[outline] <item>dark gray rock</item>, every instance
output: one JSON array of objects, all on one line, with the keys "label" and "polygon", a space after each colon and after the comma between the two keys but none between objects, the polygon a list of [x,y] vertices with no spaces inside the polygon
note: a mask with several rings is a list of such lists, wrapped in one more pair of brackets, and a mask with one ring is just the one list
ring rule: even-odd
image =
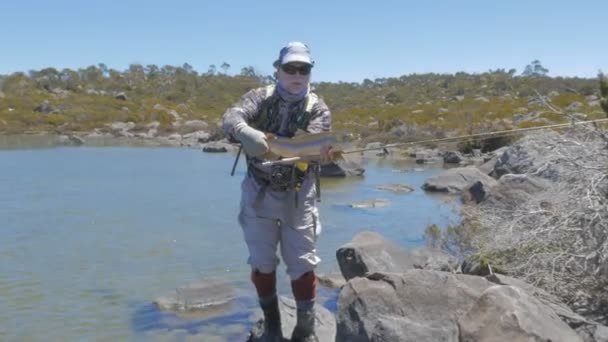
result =
[{"label": "dark gray rock", "polygon": [[219,142],[209,142],[204,145],[202,150],[203,152],[212,153],[224,153],[228,151],[228,147],[224,144]]},{"label": "dark gray rock", "polygon": [[454,151],[448,151],[444,153],[443,158],[444,163],[451,164],[458,164],[463,160],[461,155],[458,152]]},{"label": "dark gray rock", "polygon": [[362,176],[365,171],[361,164],[351,161],[342,160],[344,161],[338,161],[327,164],[322,165],[320,171],[320,176],[323,177],[338,177],[338,178],[350,176]]},{"label": "dark gray rock", "polygon": [[459,194],[476,182],[479,181],[483,183],[485,188],[488,189],[496,185],[496,180],[485,174],[476,167],[467,167],[463,168],[456,168],[450,169],[436,176],[430,178],[423,184],[422,189],[429,191],[445,192]]},{"label": "dark gray rock", "polygon": [[412,250],[406,250],[387,240],[378,233],[367,231],[363,231],[354,236],[351,242],[346,243],[336,251],[336,255],[339,266],[343,276],[347,280],[357,277],[361,277],[373,272],[403,272],[415,268],[420,268],[450,271],[455,269],[459,262],[454,258],[437,249],[423,248]]},{"label": "dark gray rock", "polygon": [[58,111],[50,105],[49,101],[48,100],[44,100],[41,104],[37,106],[33,109],[35,112],[46,113],[46,114],[53,113],[57,113]]},{"label": "dark gray rock", "polygon": [[487,191],[481,181],[477,181],[467,189],[463,193],[463,200],[465,203],[469,203],[473,202],[478,204],[483,201],[486,197]]},{"label": "dark gray rock", "polygon": [[121,93],[116,94],[114,98],[119,100],[126,101],[128,99],[127,95],[123,92],[119,92]]}]

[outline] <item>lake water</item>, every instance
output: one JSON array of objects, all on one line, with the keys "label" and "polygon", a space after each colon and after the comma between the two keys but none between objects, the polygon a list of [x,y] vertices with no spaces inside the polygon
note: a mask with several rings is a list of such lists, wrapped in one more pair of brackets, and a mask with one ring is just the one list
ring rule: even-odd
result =
[{"label": "lake water", "polygon": [[[206,154],[196,149],[150,147],[60,147],[31,149],[19,144],[8,144],[11,148],[0,151],[0,341],[243,341],[251,324],[250,312],[256,307],[246,259],[246,249],[236,218],[239,200],[239,186],[245,170],[242,159],[234,177],[229,176],[234,154]],[[338,271],[334,252],[361,230],[373,230],[404,247],[421,246],[424,228],[431,224],[445,225],[459,220],[453,208],[441,198],[425,194],[420,188],[425,179],[441,171],[432,167],[410,172],[397,172],[420,165],[373,160],[366,163],[365,177],[323,180],[320,210],[323,230],[318,243],[318,251],[322,261],[318,272]],[[180,286],[211,278],[230,281],[239,297],[225,312],[211,317],[184,317],[158,311],[152,301]],[[382,197],[392,202],[386,208],[358,209],[347,207],[350,202]],[[376,186],[391,183],[406,183],[417,189],[411,194],[393,194],[377,190]],[[291,295],[283,264],[279,265],[279,292]],[[335,292],[321,288],[318,295],[330,309],[335,306]]]}]

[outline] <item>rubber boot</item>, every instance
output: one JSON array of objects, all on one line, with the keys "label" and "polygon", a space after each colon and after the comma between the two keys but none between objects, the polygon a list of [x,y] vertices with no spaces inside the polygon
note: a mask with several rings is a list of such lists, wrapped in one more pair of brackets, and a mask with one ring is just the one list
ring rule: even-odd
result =
[{"label": "rubber boot", "polygon": [[260,305],[263,312],[264,318],[264,333],[261,340],[267,342],[279,342],[283,341],[282,328],[281,329],[280,313],[278,299],[275,295],[272,300],[260,300]]},{"label": "rubber boot", "polygon": [[319,342],[318,338],[315,333],[315,312],[314,307],[306,310],[297,309],[297,322],[291,337],[291,342]]}]

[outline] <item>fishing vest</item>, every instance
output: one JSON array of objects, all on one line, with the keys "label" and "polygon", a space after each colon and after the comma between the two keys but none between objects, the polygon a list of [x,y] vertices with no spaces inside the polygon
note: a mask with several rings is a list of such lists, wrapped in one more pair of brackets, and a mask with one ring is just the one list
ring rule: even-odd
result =
[{"label": "fishing vest", "polygon": [[[276,85],[273,84],[266,86],[266,96],[263,101],[261,111],[259,116],[253,123],[253,127],[264,132],[268,131],[270,124],[279,119],[277,111],[275,111],[271,101],[275,93]],[[307,127],[311,118],[314,105],[318,103],[318,97],[316,94],[309,92],[304,99],[305,102],[302,111],[292,118],[287,127],[289,137],[292,137],[299,130],[305,130]]]},{"label": "fishing vest", "polygon": [[[320,201],[320,173],[319,165],[310,166],[309,163],[304,162],[291,165],[275,165],[271,167],[270,174],[262,173],[255,168],[248,164],[248,173],[264,185],[256,198],[256,204],[264,195],[267,188],[280,191],[286,191],[290,189],[295,189],[295,202],[296,208],[298,201],[298,193],[303,181],[304,177],[308,171],[312,171],[315,176],[317,191],[317,201]],[[255,119],[251,126],[266,133],[273,121],[280,120],[279,114],[274,108],[272,101],[276,90],[275,84],[266,86],[266,94],[262,103],[260,115]],[[317,95],[310,92],[305,96],[303,110],[292,118],[288,123],[287,132],[290,137],[294,136],[298,130],[306,130],[312,115],[312,109],[319,99]]]}]

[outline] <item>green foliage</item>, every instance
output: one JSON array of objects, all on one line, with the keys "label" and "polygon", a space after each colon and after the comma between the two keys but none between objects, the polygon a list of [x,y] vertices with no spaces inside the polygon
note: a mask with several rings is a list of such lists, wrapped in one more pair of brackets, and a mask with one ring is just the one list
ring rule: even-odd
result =
[{"label": "green foliage", "polygon": [[440,228],[435,224],[433,224],[426,227],[424,233],[424,238],[427,244],[431,247],[436,248],[441,246],[442,242],[442,232]]},{"label": "green foliage", "polygon": [[[243,68],[238,75],[227,75],[231,65],[224,61],[219,68],[212,64],[207,72],[197,73],[187,62],[181,66],[131,65],[124,71],[110,69],[102,63],[77,70],[48,68],[2,76],[1,89],[5,96],[0,98],[0,131],[5,132],[53,129],[60,126],[64,129],[88,130],[103,127],[111,121],[131,121],[143,125],[152,121],[159,121],[163,132],[172,132],[174,117],[168,113],[173,110],[184,119],[217,120],[231,104],[247,91],[272,81],[272,77],[258,74],[252,67]],[[509,121],[518,108],[528,108],[527,98],[521,94],[536,95],[535,91],[545,94],[554,90],[562,94],[552,99],[555,105],[564,107],[575,101],[584,102],[584,95],[590,87],[597,87],[597,81],[577,78],[517,77],[514,70],[497,69],[480,74],[457,73],[453,74],[415,74],[389,78],[367,79],[362,82],[314,83],[313,88],[321,95],[332,111],[334,127],[389,141],[397,139],[410,141],[414,136],[397,136],[391,132],[403,125],[415,128],[417,137],[440,137],[446,134],[472,134],[511,128],[503,122]],[[46,117],[46,114],[32,112],[43,100],[48,100],[50,104],[61,116]],[[531,65],[532,70],[542,74],[543,69],[539,62]],[[129,98],[125,101],[113,97],[123,91]],[[165,109],[158,110],[156,104]]]},{"label": "green foliage", "polygon": [[600,89],[601,101],[600,103],[603,110],[605,111],[606,115],[608,115],[608,79],[600,72],[598,76],[600,84]]},{"label": "green foliage", "polygon": [[533,77],[546,76],[549,70],[545,68],[542,66],[540,61],[538,60],[534,60],[530,64],[526,66],[524,72],[521,74],[524,76],[529,76]]}]

